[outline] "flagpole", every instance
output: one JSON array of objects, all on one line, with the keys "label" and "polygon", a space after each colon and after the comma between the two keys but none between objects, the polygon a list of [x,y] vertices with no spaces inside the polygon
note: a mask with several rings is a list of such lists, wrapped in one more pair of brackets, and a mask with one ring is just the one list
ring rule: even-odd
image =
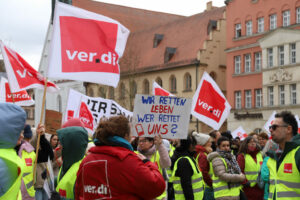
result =
[{"label": "flagpole", "polygon": [[[36,149],[36,157],[33,170],[33,184],[37,183],[36,182],[36,169],[38,156],[40,141],[40,134],[38,134],[37,144]],[[46,78],[45,77],[45,82],[43,95],[42,104],[41,113],[40,120],[39,124],[41,124],[43,120],[44,114],[45,101],[47,88],[47,83],[48,79]]]}]

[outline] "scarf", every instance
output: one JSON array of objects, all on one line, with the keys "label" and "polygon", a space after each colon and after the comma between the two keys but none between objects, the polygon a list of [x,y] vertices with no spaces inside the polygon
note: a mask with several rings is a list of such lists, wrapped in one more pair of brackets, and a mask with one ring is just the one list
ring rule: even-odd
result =
[{"label": "scarf", "polygon": [[[131,144],[125,139],[119,136],[111,136],[107,138],[108,141],[114,144],[114,145],[111,146],[118,146],[123,147],[132,151],[134,151],[134,150]],[[96,146],[101,146],[106,144],[101,143],[96,137],[93,141]]]},{"label": "scarf", "polygon": [[139,153],[143,154],[146,158],[150,160],[152,156],[155,152],[156,150],[156,146],[154,145],[147,150],[142,150],[138,147],[137,149]]},{"label": "scarf", "polygon": [[236,160],[234,155],[229,151],[222,151],[218,149],[217,151],[221,157],[225,159],[227,166],[227,172],[231,174],[240,174],[241,172],[241,170]]}]

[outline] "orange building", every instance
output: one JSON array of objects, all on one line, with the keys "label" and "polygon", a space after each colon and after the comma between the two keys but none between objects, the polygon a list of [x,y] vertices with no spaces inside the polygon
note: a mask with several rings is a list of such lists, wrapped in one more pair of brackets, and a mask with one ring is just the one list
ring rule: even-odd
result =
[{"label": "orange building", "polygon": [[[274,54],[283,51],[280,45],[281,50],[277,50],[277,45],[273,50],[268,53],[267,50],[262,51],[260,41],[271,33],[280,28],[287,30],[300,28],[300,1],[294,0],[226,0],[226,13],[227,23],[226,38],[227,44],[226,55],[227,70],[226,74],[227,90],[227,98],[232,108],[231,113],[228,119],[228,129],[233,130],[242,125],[247,132],[255,131],[259,132],[268,118],[273,110],[289,109],[286,104],[281,106],[264,104],[263,102],[268,102],[264,98],[268,98],[267,94],[262,94],[268,86],[263,84],[263,74],[271,70],[279,70],[291,64],[287,62],[283,65],[279,64],[276,59],[279,54]],[[268,61],[273,63],[273,59],[276,65],[268,66]],[[288,83],[277,83],[275,85]],[[264,58],[269,60],[263,60]]]}]

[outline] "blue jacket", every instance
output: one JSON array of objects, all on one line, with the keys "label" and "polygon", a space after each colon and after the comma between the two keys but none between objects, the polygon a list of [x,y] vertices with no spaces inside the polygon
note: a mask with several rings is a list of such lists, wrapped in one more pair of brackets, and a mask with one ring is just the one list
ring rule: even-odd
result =
[{"label": "blue jacket", "polygon": [[269,177],[270,175],[269,170],[267,166],[267,162],[270,157],[266,156],[263,161],[263,163],[261,169],[261,180],[265,183],[264,186],[264,200],[267,200],[269,195]]}]

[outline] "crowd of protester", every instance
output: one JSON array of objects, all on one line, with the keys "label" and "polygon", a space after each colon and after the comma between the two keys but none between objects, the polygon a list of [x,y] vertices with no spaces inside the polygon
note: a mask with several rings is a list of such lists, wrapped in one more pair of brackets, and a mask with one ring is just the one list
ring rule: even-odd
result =
[{"label": "crowd of protester", "polygon": [[[193,130],[189,131],[186,139],[164,139],[159,135],[152,137],[133,137],[130,122],[123,116],[117,116],[101,120],[92,138],[91,138],[79,119],[71,119],[63,124],[56,134],[46,137],[44,124],[39,124],[36,130],[25,124],[26,115],[23,109],[13,104],[0,103],[0,199],[22,199],[26,200],[67,199],[89,200],[94,199],[155,199],[172,200],[182,199],[195,200],[199,199],[212,200],[261,200],[300,199],[300,136],[294,115],[286,111],[276,114],[274,122],[269,129],[270,135],[264,132],[258,133],[250,133],[242,142],[239,137],[233,138],[230,131],[221,132],[214,130],[209,133],[199,133]],[[49,176],[49,160],[52,166],[54,175],[54,188],[50,188],[50,193],[44,188]],[[35,153],[39,145],[37,158]]]}]

